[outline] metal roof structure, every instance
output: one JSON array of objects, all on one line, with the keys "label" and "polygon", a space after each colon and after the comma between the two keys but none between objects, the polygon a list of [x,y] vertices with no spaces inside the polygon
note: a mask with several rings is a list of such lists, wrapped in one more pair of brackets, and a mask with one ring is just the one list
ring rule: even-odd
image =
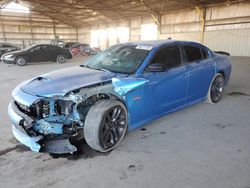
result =
[{"label": "metal roof structure", "polygon": [[[160,15],[173,12],[191,9],[198,7],[202,8],[216,5],[221,4],[227,5],[240,2],[245,0],[16,0],[15,2],[22,4],[29,7],[31,14],[41,14],[49,17],[52,19],[71,26],[76,27],[87,25],[87,26],[95,24],[108,24],[123,21],[125,22],[131,19],[140,17],[151,16],[157,21]],[[0,7],[3,8],[7,4],[14,1],[13,0],[0,0]]]}]

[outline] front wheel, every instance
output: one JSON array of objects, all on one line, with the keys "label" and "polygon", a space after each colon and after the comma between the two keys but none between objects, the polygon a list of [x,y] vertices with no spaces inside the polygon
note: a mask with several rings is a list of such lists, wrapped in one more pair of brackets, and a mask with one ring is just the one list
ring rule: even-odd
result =
[{"label": "front wheel", "polygon": [[117,146],[123,139],[125,135],[127,130],[128,120],[127,112],[126,108],[122,102],[115,100],[100,100],[93,105],[90,109],[86,117],[84,128],[84,136],[87,143],[90,147],[98,151],[103,152],[107,152],[111,150]]},{"label": "front wheel", "polygon": [[26,61],[24,57],[20,56],[15,59],[15,63],[20,66],[24,66],[26,63]]},{"label": "front wheel", "polygon": [[58,55],[56,60],[58,64],[59,62],[61,64],[66,62],[66,58],[62,55]]},{"label": "front wheel", "polygon": [[211,83],[210,88],[208,92],[208,98],[209,102],[214,103],[218,103],[221,99],[223,95],[224,87],[224,81],[225,83],[224,77],[221,73],[217,73],[214,78],[212,82]]}]

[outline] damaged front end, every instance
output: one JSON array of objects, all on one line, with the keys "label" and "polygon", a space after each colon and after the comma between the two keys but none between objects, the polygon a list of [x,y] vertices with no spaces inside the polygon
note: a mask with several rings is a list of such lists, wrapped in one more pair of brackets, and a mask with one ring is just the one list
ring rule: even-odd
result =
[{"label": "damaged front end", "polygon": [[88,112],[93,104],[102,99],[115,99],[123,101],[126,103],[126,97],[128,93],[141,85],[145,84],[148,81],[138,78],[114,78],[110,81],[97,84],[79,89],[64,95],[65,96],[53,95],[44,97],[31,95],[21,89],[21,87],[17,87],[12,94],[14,100],[9,104],[8,113],[13,125],[13,134],[20,142],[27,146],[32,150],[37,152],[42,151],[59,154],[76,152],[78,150],[74,145],[75,142],[84,138],[84,123]]},{"label": "damaged front end", "polygon": [[70,93],[65,96],[39,97],[30,96],[29,99],[24,101],[28,94],[24,92],[19,88],[13,91],[13,96],[14,100],[9,104],[8,113],[13,125],[13,134],[20,142],[27,146],[32,150],[37,152],[44,151],[61,154],[66,153],[74,153],[77,149],[73,143],[84,138],[84,124],[85,118],[91,106],[98,100],[110,97],[108,94],[99,94],[102,93],[112,93],[112,83],[107,84],[103,84],[88,88],[84,88]]}]

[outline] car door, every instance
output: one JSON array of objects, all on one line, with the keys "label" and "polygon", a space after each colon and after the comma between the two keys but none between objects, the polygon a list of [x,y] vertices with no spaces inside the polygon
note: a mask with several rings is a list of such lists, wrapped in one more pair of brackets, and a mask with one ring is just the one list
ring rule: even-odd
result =
[{"label": "car door", "polygon": [[144,87],[144,97],[145,115],[149,117],[152,116],[158,116],[167,112],[175,109],[185,104],[186,100],[187,89],[188,79],[188,74],[187,65],[182,64],[182,57],[180,51],[179,45],[172,45],[174,46],[169,46],[159,49],[155,56],[153,58],[150,64],[158,63],[165,64],[166,70],[162,72],[145,72],[144,77],[149,81]]},{"label": "car door", "polygon": [[52,61],[53,59],[52,60],[53,50],[50,48],[49,47],[51,46],[47,45],[42,45],[41,48],[41,60],[39,61],[49,62],[47,61]]},{"label": "car door", "polygon": [[51,46],[53,45],[49,46],[50,51],[51,55],[50,53],[51,57],[51,61],[55,61],[56,60],[58,55],[61,55],[61,52],[62,48],[55,46]]},{"label": "car door", "polygon": [[190,102],[200,100],[206,97],[211,81],[215,73],[215,64],[212,58],[209,58],[208,50],[200,46],[184,45],[183,48],[186,57],[186,61],[188,65],[189,75],[189,81],[187,97],[187,102]]},{"label": "car door", "polygon": [[29,50],[26,55],[28,59],[29,62],[38,62],[42,60],[44,55],[41,49],[41,45],[37,45],[39,46],[36,46]]}]

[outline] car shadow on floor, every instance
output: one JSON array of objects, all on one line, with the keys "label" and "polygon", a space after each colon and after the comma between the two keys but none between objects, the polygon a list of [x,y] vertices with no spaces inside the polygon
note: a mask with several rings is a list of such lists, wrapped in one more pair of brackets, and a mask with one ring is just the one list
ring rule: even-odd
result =
[{"label": "car shadow on floor", "polygon": [[93,158],[99,156],[106,156],[110,154],[111,152],[112,151],[104,153],[100,152],[99,152],[93,149],[89,146],[88,145],[84,139],[74,143],[75,147],[76,145],[77,151],[72,154],[50,154],[51,157],[55,159],[60,158],[65,158],[69,160],[73,160],[84,159]]}]

